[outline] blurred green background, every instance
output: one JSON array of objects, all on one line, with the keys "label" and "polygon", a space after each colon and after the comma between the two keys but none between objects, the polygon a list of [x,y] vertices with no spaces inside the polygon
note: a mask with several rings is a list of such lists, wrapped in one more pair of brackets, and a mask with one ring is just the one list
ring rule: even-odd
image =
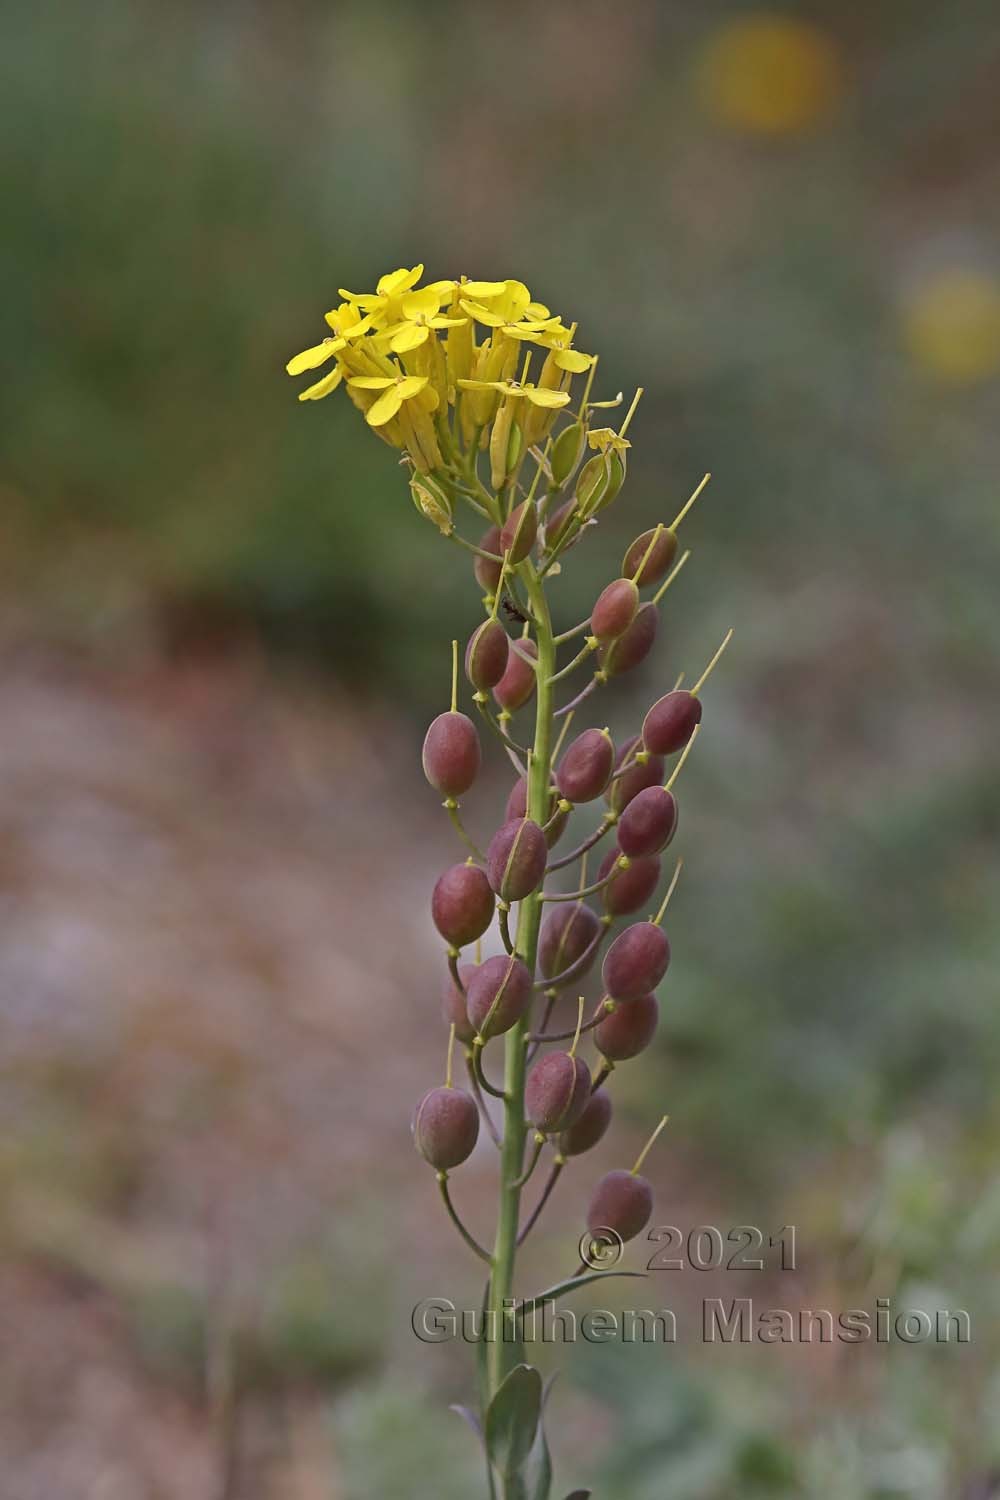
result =
[{"label": "blurred green background", "polygon": [[[0,841],[2,1060],[0,1457],[5,1500],[466,1498],[481,1484],[473,1440],[444,1409],[467,1389],[469,1350],[417,1347],[407,1322],[417,1296],[478,1294],[407,1141],[411,1103],[439,1072],[438,957],[425,912],[430,883],[453,849],[418,772],[422,724],[444,697],[448,641],[474,623],[479,602],[464,559],[415,515],[395,461],[341,397],[300,407],[282,364],[319,337],[338,292],[422,259],[430,276],[521,277],[600,354],[604,395],[643,384],[627,487],[599,534],[573,551],[555,598],[562,625],[579,619],[633,534],[673,514],[706,468],[714,480],[684,529],[694,557],[670,597],[659,660],[607,699],[615,732],[736,627],[684,785],[683,876],[658,1050],[615,1076],[621,1128],[600,1163],[617,1164],[665,1107],[673,1120],[657,1164],[659,1222],[799,1226],[800,1271],[755,1285],[680,1273],[648,1295],[690,1310],[702,1295],[755,1295],[771,1305],[966,1307],[975,1338],[967,1348],[568,1349],[552,1427],[560,1480],[628,1500],[795,1495],[837,1500],[1000,1495],[995,1266],[1000,1245],[997,780],[1000,311],[1000,36],[986,0],[835,5],[523,4],[12,4],[2,18],[3,364]],[[556,1280],[575,1244],[588,1163],[561,1188],[531,1270]],[[487,1224],[493,1163],[481,1155],[465,1170],[469,1217]],[[504,787],[500,766],[473,815],[484,836]]]}]

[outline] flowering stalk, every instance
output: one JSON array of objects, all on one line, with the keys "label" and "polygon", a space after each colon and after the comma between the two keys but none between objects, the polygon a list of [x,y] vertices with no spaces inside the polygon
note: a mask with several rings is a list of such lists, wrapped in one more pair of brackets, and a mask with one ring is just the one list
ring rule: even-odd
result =
[{"label": "flowering stalk", "polygon": [[[605,1173],[591,1192],[578,1269],[545,1292],[517,1300],[516,1256],[568,1164],[595,1146],[611,1123],[608,1083],[617,1067],[649,1046],[658,1022],[656,991],[671,957],[661,923],[679,874],[680,860],[656,914],[627,925],[610,941],[601,966],[601,998],[586,1024],[582,996],[573,1032],[548,1029],[555,1000],[593,967],[617,920],[654,906],[662,860],[678,826],[674,783],[699,731],[702,689],[729,636],[689,692],[677,685],[650,707],[637,734],[618,748],[606,728],[584,729],[563,748],[575,710],[612,679],[642,663],[655,644],[661,599],[679,572],[677,529],[707,481],[707,475],[675,517],[636,538],[585,622],[555,630],[547,590],[573,547],[593,532],[624,483],[639,389],[618,428],[594,424],[594,412],[619,405],[590,399],[597,359],[574,348],[576,325],[567,326],[517,281],[439,281],[420,288],[421,266],[384,275],[374,293],[350,293],[326,317],[332,335],[289,361],[288,373],[327,369],[299,398],[318,401],[342,385],[377,435],[402,453],[417,511],[466,552],[483,595],[484,618],[468,640],[463,664],[478,718],[499,739],[517,774],[501,823],[483,854],[467,830],[460,810],[481,769],[482,747],[475,720],[459,709],[457,643],[453,643],[451,704],[426,731],[422,765],[468,855],[439,876],[431,900],[432,920],[446,944],[443,1013],[450,1030],[445,1084],[426,1093],[412,1120],[415,1147],[434,1169],[446,1214],[473,1255],[488,1262],[479,1414],[471,1421],[484,1443],[490,1497],[547,1500],[552,1489],[539,1374],[524,1361],[523,1314],[610,1272],[607,1250],[640,1234],[652,1213],[652,1189],[640,1172],[648,1146],[631,1169]],[[448,1175],[472,1155],[483,1119],[499,1150],[499,1201],[492,1251],[470,1233],[451,1194]],[[563,856],[550,857],[575,809],[603,797],[608,807],[596,829]],[[490,526],[475,539],[460,533],[456,519],[463,506]],[[586,857],[614,830],[615,840],[589,884]],[[464,1049],[470,1092],[452,1082],[455,1042]],[[483,960],[478,943],[496,920],[502,952]],[[533,735],[508,727],[534,697]],[[569,892],[544,883],[579,865]],[[597,666],[582,689],[573,674],[593,656]],[[503,1102],[502,1133],[490,1115],[487,1094]],[[492,1044],[504,1037],[502,1084]],[[531,1188],[536,1203],[524,1219],[521,1195]],[[578,1054],[593,1044],[598,1054],[593,1066]],[[572,382],[586,377],[575,405]],[[548,1149],[548,1169],[532,1180]]]}]

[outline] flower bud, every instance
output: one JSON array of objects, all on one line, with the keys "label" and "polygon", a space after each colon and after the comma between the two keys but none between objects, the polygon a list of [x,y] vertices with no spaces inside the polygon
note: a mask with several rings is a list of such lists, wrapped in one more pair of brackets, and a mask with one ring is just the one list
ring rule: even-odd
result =
[{"label": "flower bud", "polygon": [[607,677],[617,676],[637,666],[649,653],[655,641],[658,627],[658,609],[650,600],[640,606],[631,624],[620,637],[602,646],[599,656],[600,665]]},{"label": "flower bud", "polygon": [[423,745],[422,762],[424,773],[429,783],[445,797],[458,797],[465,793],[473,784],[481,766],[481,748],[478,733],[472,721],[463,713],[450,711],[438,715],[428,728]]},{"label": "flower bud", "polygon": [[631,579],[622,577],[613,581],[600,594],[594,606],[590,621],[592,634],[602,643],[612,641],[623,635],[632,623],[639,607],[639,591]]},{"label": "flower bud", "polygon": [[[647,787],[662,783],[665,771],[663,758],[651,755],[644,763],[634,761],[610,783],[605,793],[605,799],[612,811],[621,814],[625,808],[638,793]],[[641,738],[635,735],[622,745],[616,758],[615,771],[619,772],[626,759],[638,744],[642,750]]]},{"label": "flower bud", "polygon": [[640,1054],[653,1041],[659,1018],[659,1004],[654,994],[648,994],[624,1004],[617,1005],[613,1011],[604,1017],[595,1030],[594,1037],[596,1048],[607,1060],[616,1063],[628,1060]]},{"label": "flower bud", "polygon": [[494,891],[506,902],[522,900],[538,888],[544,875],[548,849],[543,833],[538,824],[526,818],[506,822],[492,838],[487,851],[486,864],[488,878]]},{"label": "flower bud", "polygon": [[[551,980],[578,962],[594,941],[601,929],[601,922],[591,908],[582,902],[557,903],[545,917],[541,927],[538,944],[538,964],[541,975],[547,980]],[[590,968],[589,963],[584,970],[579,971],[575,978],[579,978]]]},{"label": "flower bud", "polygon": [[558,1146],[560,1153],[567,1157],[577,1156],[591,1149],[601,1140],[608,1130],[612,1115],[611,1099],[604,1088],[592,1092],[580,1117],[559,1136]]},{"label": "flower bud", "polygon": [[573,804],[585,803],[600,796],[608,784],[614,767],[615,751],[613,741],[606,730],[590,729],[580,734],[565,751],[556,770],[556,783],[562,796]]},{"label": "flower bud", "polygon": [[422,1156],[439,1171],[446,1171],[461,1164],[470,1156],[477,1142],[480,1124],[479,1108],[471,1095],[463,1090],[451,1087],[437,1087],[425,1094],[416,1109],[412,1128],[415,1145]]},{"label": "flower bud", "polygon": [[550,453],[550,465],[554,484],[559,488],[566,482],[575,469],[583,453],[585,442],[585,429],[582,423],[575,422],[563,429],[553,443]]},{"label": "flower bud", "polygon": [[570,1127],[582,1114],[590,1097],[591,1083],[589,1070],[583,1060],[565,1051],[547,1053],[535,1063],[528,1075],[525,1087],[525,1110],[528,1121],[544,1134],[553,1134]]},{"label": "flower bud", "polygon": [[514,712],[525,704],[532,696],[536,687],[536,672],[525,658],[537,659],[537,646],[530,637],[522,637],[510,643],[508,662],[504,674],[492,691],[499,706],[509,712]]},{"label": "flower bud", "polygon": [[[627,867],[616,872],[601,892],[602,902],[608,915],[617,917],[634,913],[647,904],[655,891],[661,876],[661,862],[657,856],[631,858]],[[622,852],[616,843],[607,853],[598,870],[598,880],[602,881],[611,874],[613,865]]]},{"label": "flower bud", "polygon": [[700,700],[692,694],[683,690],[674,690],[659,699],[648,711],[643,723],[642,736],[645,747],[649,750],[662,755],[672,754],[686,745],[702,717],[702,705]]},{"label": "flower bud", "polygon": [[495,898],[485,872],[477,866],[469,864],[456,864],[442,874],[435,885],[432,895],[432,918],[438,931],[452,946],[460,948],[480,937],[490,925],[494,915]]},{"label": "flower bud", "polygon": [[478,545],[482,552],[490,553],[491,557],[475,556],[473,567],[474,574],[480,586],[489,593],[495,593],[500,581],[502,560],[493,561],[492,557],[502,554],[501,535],[499,527],[491,526],[480,539]]},{"label": "flower bud", "polygon": [[613,942],[605,957],[602,972],[604,987],[608,996],[616,1001],[625,1002],[635,1000],[654,990],[666,972],[670,959],[670,945],[662,929],[647,920],[625,928]]},{"label": "flower bud", "polygon": [[[635,539],[626,551],[622,564],[622,574],[634,579],[640,588],[658,583],[665,577],[672,564],[678,550],[678,538],[671,529],[663,527],[656,536],[656,527],[648,530]],[[641,574],[636,573],[642,564]]]},{"label": "flower bud", "polygon": [[621,1169],[608,1172],[597,1184],[592,1194],[587,1214],[587,1227],[595,1234],[601,1229],[611,1229],[625,1241],[633,1239],[645,1228],[652,1214],[653,1198],[651,1186],[646,1178]]},{"label": "flower bud", "polygon": [[[455,1025],[455,1038],[461,1043],[467,1046],[471,1045],[476,1033],[468,1018],[465,996],[455,983],[449,971],[442,993],[441,1013],[447,1026]],[[478,964],[461,964],[459,968],[459,976],[466,991],[472,977],[477,972]]]},{"label": "flower bud", "polygon": [[670,843],[676,831],[678,816],[677,803],[672,793],[658,785],[644,789],[631,802],[622,815],[617,828],[617,840],[622,852],[631,857],[658,854]]},{"label": "flower bud", "polygon": [[503,627],[497,619],[490,619],[481,623],[470,636],[465,653],[465,670],[469,681],[480,691],[491,689],[500,681],[506,668],[509,651],[509,639]]},{"label": "flower bud", "polygon": [[466,1003],[469,1019],[483,1038],[488,1039],[506,1032],[526,1014],[532,998],[532,983],[531,974],[522,960],[515,956],[502,955],[485,960],[471,979],[467,991]]}]

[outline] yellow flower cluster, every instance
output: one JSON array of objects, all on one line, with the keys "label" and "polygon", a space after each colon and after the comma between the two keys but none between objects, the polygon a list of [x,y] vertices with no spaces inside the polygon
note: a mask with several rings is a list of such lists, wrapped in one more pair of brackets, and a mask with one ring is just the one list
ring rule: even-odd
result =
[{"label": "yellow flower cluster", "polygon": [[[420,475],[447,474],[467,469],[477,451],[489,449],[491,477],[497,490],[509,479],[523,453],[548,436],[557,411],[569,404],[571,378],[592,369],[595,358],[572,348],[575,329],[534,299],[522,281],[445,280],[418,287],[424,266],[394,271],[380,278],[374,294],[339,291],[343,301],[325,316],[332,333],[319,344],[291,358],[286,367],[290,376],[331,366],[322,377],[299,394],[299,400],[319,400],[342,384],[373,430],[392,446],[405,451]],[[539,362],[533,382],[529,378],[534,360]]]}]

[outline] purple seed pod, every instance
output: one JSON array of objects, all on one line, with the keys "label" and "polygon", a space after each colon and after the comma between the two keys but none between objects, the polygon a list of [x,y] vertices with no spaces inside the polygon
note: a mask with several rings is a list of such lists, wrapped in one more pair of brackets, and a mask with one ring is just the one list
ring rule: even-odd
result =
[{"label": "purple seed pod", "polygon": [[[502,562],[483,557],[477,555],[474,560],[473,569],[476,578],[481,587],[489,593],[495,593],[500,581]],[[501,536],[500,529],[496,526],[492,526],[481,537],[478,544],[482,551],[495,555],[502,554]]]},{"label": "purple seed pod", "polygon": [[429,783],[445,797],[459,797],[472,786],[480,769],[482,756],[478,732],[472,721],[463,713],[451,711],[438,715],[428,728],[423,745],[422,760],[424,773]]},{"label": "purple seed pod", "polygon": [[461,1164],[470,1156],[477,1142],[480,1124],[479,1109],[473,1097],[464,1090],[451,1087],[436,1087],[424,1095],[415,1111],[412,1128],[416,1148],[431,1165],[440,1171],[446,1171]]},{"label": "purple seed pod", "polygon": [[651,1186],[646,1178],[621,1168],[607,1173],[597,1184],[591,1197],[587,1215],[587,1228],[595,1234],[602,1228],[610,1229],[619,1235],[623,1241],[629,1241],[642,1232],[652,1215],[653,1197]]},{"label": "purple seed pod", "polygon": [[573,804],[585,803],[600,796],[608,784],[614,767],[615,749],[612,739],[606,730],[590,729],[580,734],[570,745],[562,756],[556,771],[556,783],[562,796]]},{"label": "purple seed pod", "polygon": [[[443,991],[441,1009],[443,1018],[447,1026],[455,1025],[456,1040],[469,1047],[477,1034],[468,1019],[465,997],[448,973]],[[459,976],[467,991],[471,979],[479,967],[474,964],[461,964],[459,968]]]},{"label": "purple seed pod", "polygon": [[602,646],[599,655],[600,666],[607,677],[617,676],[637,666],[650,653],[656,638],[659,618],[656,605],[647,601],[638,610],[631,624],[622,636]]},{"label": "purple seed pod", "polygon": [[[609,915],[617,917],[632,914],[648,903],[660,880],[661,862],[657,856],[645,856],[631,859],[627,868],[619,870],[604,888],[601,894],[605,910]],[[615,861],[622,852],[617,844],[610,849],[599,867],[598,880],[603,880],[608,876]]]},{"label": "purple seed pod", "polygon": [[438,931],[452,946],[460,948],[480,937],[488,928],[493,918],[495,903],[494,893],[484,871],[477,866],[469,864],[456,864],[443,873],[433,888],[431,908],[433,921]]},{"label": "purple seed pod", "polygon": [[[532,983],[531,974],[521,959],[515,956],[501,955],[488,959],[480,966],[468,985],[466,1001],[469,1020],[477,1029],[478,1034],[487,1039],[505,1033],[527,1013],[532,997]],[[484,1031],[491,1009],[493,1013]]]},{"label": "purple seed pod", "polygon": [[538,887],[544,875],[548,850],[544,835],[538,824],[526,818],[506,822],[493,837],[487,849],[486,864],[487,874],[493,890],[505,901],[521,901]]},{"label": "purple seed pod", "polygon": [[526,500],[513,509],[500,532],[501,551],[510,553],[510,563],[515,564],[524,560],[530,553],[535,541],[537,532],[537,513],[533,503]]},{"label": "purple seed pod", "polygon": [[617,839],[622,852],[630,857],[657,854],[667,847],[676,832],[678,817],[678,809],[674,795],[659,784],[645,789],[636,795],[622,815],[617,828]]},{"label": "purple seed pod", "polygon": [[604,987],[608,996],[616,1001],[625,1002],[636,1000],[654,990],[666,972],[670,959],[670,945],[662,929],[651,922],[646,921],[634,924],[624,929],[614,941],[606,954],[602,971]]},{"label": "purple seed pod", "polygon": [[605,1089],[601,1088],[592,1092],[582,1113],[575,1123],[560,1135],[558,1145],[560,1153],[567,1157],[577,1156],[591,1149],[601,1140],[608,1130],[612,1115],[612,1103]]},{"label": "purple seed pod", "polygon": [[[647,787],[663,783],[665,768],[661,757],[652,755],[645,763],[633,763],[616,779],[611,782],[605,793],[605,798],[611,810],[620,814],[636,795]],[[634,736],[622,745],[616,759],[615,772],[619,771],[626,758],[636,745],[640,745],[641,736]]]},{"label": "purple seed pod", "polygon": [[642,736],[645,747],[652,752],[663,755],[669,755],[683,748],[688,742],[702,717],[702,705],[700,700],[692,694],[683,690],[675,690],[660,698],[648,711],[643,723]]},{"label": "purple seed pod", "polygon": [[[602,924],[592,909],[582,902],[570,903],[557,903],[544,918],[538,940],[538,966],[543,977],[548,980],[562,973],[578,962],[600,932]],[[574,981],[589,969],[590,964],[574,975]]]},{"label": "purple seed pod", "polygon": [[537,646],[531,638],[524,637],[510,643],[508,662],[502,677],[493,689],[494,697],[502,709],[513,712],[523,706],[533,695],[536,685],[535,671],[525,658],[537,659]]},{"label": "purple seed pod", "polygon": [[[545,525],[545,540],[547,548],[552,548],[560,544],[573,518],[577,505],[576,496],[571,496],[558,507],[548,518]],[[576,543],[582,533],[582,528],[567,546],[567,550]]]},{"label": "purple seed pod", "polygon": [[590,1072],[583,1060],[565,1051],[547,1053],[535,1063],[528,1075],[525,1087],[525,1108],[527,1119],[543,1134],[555,1134],[573,1125],[583,1113],[591,1094]]},{"label": "purple seed pod", "polygon": [[599,1023],[594,1032],[595,1046],[607,1060],[615,1063],[628,1060],[640,1054],[652,1041],[659,1020],[659,1004],[654,994],[648,994],[618,1006]]},{"label": "purple seed pod", "polygon": [[602,643],[612,641],[623,635],[635,618],[640,602],[638,589],[631,579],[623,577],[615,580],[602,591],[594,606],[590,621],[592,634]]},{"label": "purple seed pod", "polygon": [[465,655],[465,669],[468,679],[477,690],[484,691],[492,688],[501,680],[507,665],[509,650],[509,639],[503,627],[497,619],[489,619],[480,624],[469,638]]},{"label": "purple seed pod", "polygon": [[[549,849],[555,845],[564,830],[569,817],[569,811],[564,812],[555,817],[557,804],[559,797],[558,789],[553,785],[550,789],[546,838]],[[515,783],[508,797],[505,814],[506,821],[527,817],[527,779],[522,775]]]},{"label": "purple seed pod", "polygon": [[[672,564],[678,550],[678,538],[671,529],[664,527],[660,532],[650,552],[656,529],[647,530],[633,541],[626,552],[622,565],[622,573],[635,581],[641,587],[653,585],[665,577]],[[641,563],[642,569],[641,575],[636,575]]]}]

